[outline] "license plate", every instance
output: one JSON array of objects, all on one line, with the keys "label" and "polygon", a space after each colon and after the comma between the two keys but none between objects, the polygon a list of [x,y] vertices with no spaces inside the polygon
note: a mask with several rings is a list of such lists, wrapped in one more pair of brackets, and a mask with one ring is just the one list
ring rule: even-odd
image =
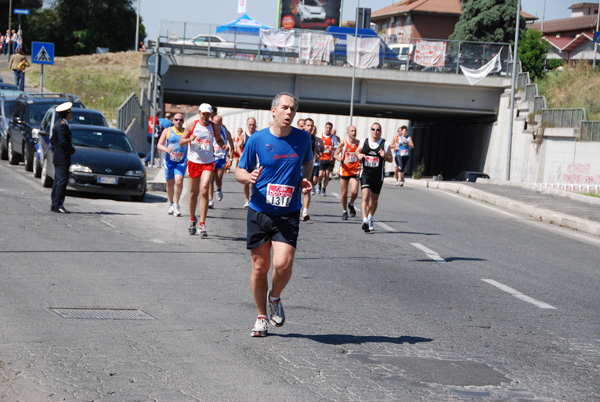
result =
[{"label": "license plate", "polygon": [[116,185],[117,183],[117,177],[107,176],[99,176],[97,180],[98,183],[103,184],[109,184]]}]

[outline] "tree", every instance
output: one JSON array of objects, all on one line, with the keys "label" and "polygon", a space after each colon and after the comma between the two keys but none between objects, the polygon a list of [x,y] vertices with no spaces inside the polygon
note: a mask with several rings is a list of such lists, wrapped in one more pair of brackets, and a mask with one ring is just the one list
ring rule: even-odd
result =
[{"label": "tree", "polygon": [[[134,45],[136,24],[136,13],[131,0],[54,0],[51,7],[32,13],[24,30],[24,36],[34,41],[51,42],[55,44],[55,56],[65,56],[95,53],[97,47],[109,48],[111,52],[123,51],[135,49]],[[140,23],[140,40],[145,39],[145,27]]]},{"label": "tree", "polygon": [[542,78],[544,74],[544,65],[548,50],[546,43],[543,41],[541,32],[532,29],[522,30],[521,37],[519,42],[518,55],[521,62],[523,71],[529,72],[532,79]]},{"label": "tree", "polygon": [[[517,0],[470,0],[463,5],[462,10],[463,12],[452,34],[449,39],[454,40],[467,41],[500,42],[513,44],[515,35],[515,20],[516,16]],[[521,29],[525,29],[525,21],[521,17],[520,22]]]}]

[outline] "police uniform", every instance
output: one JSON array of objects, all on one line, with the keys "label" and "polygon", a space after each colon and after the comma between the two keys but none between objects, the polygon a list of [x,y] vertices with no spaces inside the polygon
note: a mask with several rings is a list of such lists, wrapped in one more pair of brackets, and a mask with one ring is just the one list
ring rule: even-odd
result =
[{"label": "police uniform", "polygon": [[[71,164],[71,155],[75,153],[75,149],[72,145],[72,135],[67,120],[63,118],[52,127],[51,145],[53,149],[54,181],[51,196],[52,201],[51,208],[52,212],[69,213],[63,206],[69,174],[69,168]],[[64,112],[70,110],[72,106],[72,102],[65,102],[56,108],[56,112]]]}]

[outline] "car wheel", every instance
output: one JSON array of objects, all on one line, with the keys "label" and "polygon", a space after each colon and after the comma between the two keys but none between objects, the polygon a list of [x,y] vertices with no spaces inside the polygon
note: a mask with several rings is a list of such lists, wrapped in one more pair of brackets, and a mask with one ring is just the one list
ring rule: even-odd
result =
[{"label": "car wheel", "polygon": [[41,165],[39,159],[37,155],[35,155],[33,159],[33,171],[34,177],[39,178],[41,177],[42,166]]},{"label": "car wheel", "polygon": [[24,161],[24,166],[26,171],[33,171],[33,157],[30,153],[28,148],[26,144],[25,143],[22,154]]},{"label": "car wheel", "polygon": [[18,165],[20,161],[20,160],[19,156],[15,153],[13,147],[12,143],[9,138],[8,141],[8,158],[9,164],[14,165]]},{"label": "car wheel", "polygon": [[52,187],[53,181],[53,179],[48,176],[47,173],[47,163],[48,165],[47,159],[45,159],[42,166],[41,175],[41,183],[43,187],[48,188]]},{"label": "car wheel", "polygon": [[217,55],[217,57],[221,59],[225,59],[227,56],[226,52],[218,52]]},{"label": "car wheel", "polygon": [[8,158],[8,151],[6,147],[2,142],[0,139],[0,159],[3,160],[7,160]]}]

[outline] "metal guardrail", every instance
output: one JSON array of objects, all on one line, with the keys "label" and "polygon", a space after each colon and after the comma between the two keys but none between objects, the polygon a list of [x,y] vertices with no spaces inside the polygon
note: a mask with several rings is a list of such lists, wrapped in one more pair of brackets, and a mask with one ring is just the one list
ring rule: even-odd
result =
[{"label": "metal guardrail", "polygon": [[526,86],[526,94],[525,99],[528,101],[535,101],[535,97],[538,95],[537,92],[537,85],[535,84],[530,84]]},{"label": "metal guardrail", "polygon": [[570,109],[546,109],[542,110],[542,126],[545,127],[570,128],[580,128],[582,123],[586,118],[585,113],[585,109],[581,108],[572,108]]},{"label": "metal guardrail", "polygon": [[118,123],[118,129],[125,131],[128,126],[134,118],[138,117],[138,122],[142,114],[142,109],[139,101],[135,93],[132,93],[123,103],[118,109],[117,113]]},{"label": "metal guardrail", "polygon": [[581,127],[581,134],[580,141],[600,141],[600,121],[583,121]]},{"label": "metal guardrail", "polygon": [[534,105],[534,112],[540,112],[544,109],[546,108],[546,100],[545,96],[541,96],[537,95],[539,96],[535,96]]},{"label": "metal guardrail", "polygon": [[[162,52],[176,54],[194,54],[200,56],[286,63],[307,63],[299,57],[300,35],[305,32],[323,33],[323,31],[295,30],[293,46],[287,48],[269,48],[261,41],[259,36],[237,33],[218,32],[217,25],[169,21],[161,20],[160,24],[159,43]],[[424,67],[413,62],[417,39],[405,44],[412,47],[409,56],[390,53],[389,45],[397,44],[387,42],[380,36],[382,43],[379,68],[386,69],[406,70],[439,73],[449,73],[462,74],[460,66],[476,69],[484,65],[493,58],[495,54],[501,53],[502,72],[490,75],[510,76],[512,71],[511,45],[506,43],[467,42],[438,39],[418,39],[425,41],[446,42],[446,52],[441,67]],[[329,61],[321,64],[347,67],[345,44],[335,39],[336,43],[335,49],[330,55]],[[207,40],[191,42],[199,36],[203,36]],[[152,48],[156,41],[149,41],[148,48]],[[385,43],[388,51],[383,51]]]}]

